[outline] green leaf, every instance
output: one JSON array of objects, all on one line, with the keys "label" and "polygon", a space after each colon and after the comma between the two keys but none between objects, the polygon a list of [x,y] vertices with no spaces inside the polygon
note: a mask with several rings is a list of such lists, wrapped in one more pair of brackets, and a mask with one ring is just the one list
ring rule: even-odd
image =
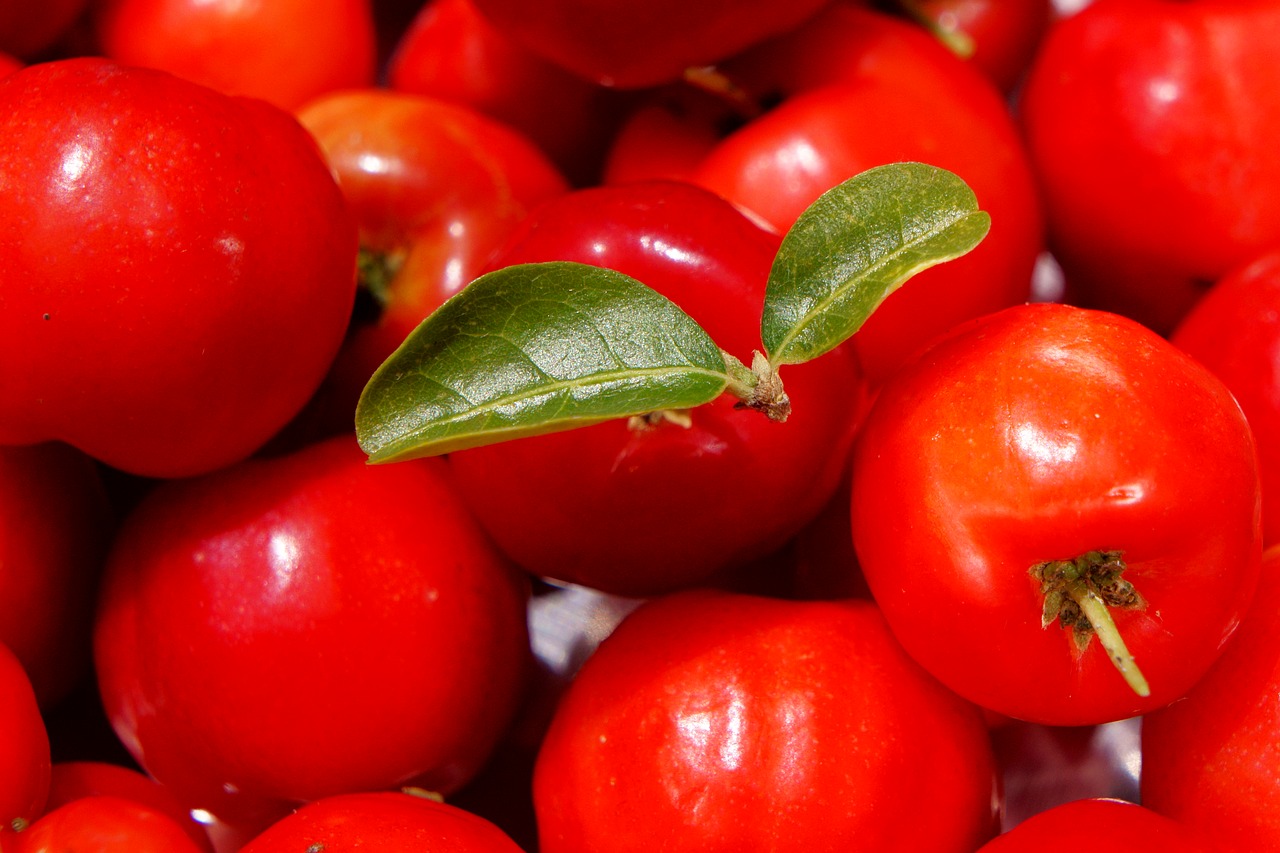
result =
[{"label": "green leaf", "polygon": [[929,267],[967,253],[985,237],[990,225],[989,215],[979,210],[974,194],[960,178],[951,172],[920,163],[897,163],[870,169],[826,192],[800,216],[785,237],[770,274],[762,317],[762,340],[772,365],[803,363],[828,352],[853,335],[883,300],[912,276]]},{"label": "green leaf", "polygon": [[366,385],[356,411],[357,440],[373,463],[446,453],[518,437],[552,432],[665,409],[688,408],[714,400],[730,382],[721,350],[689,316],[656,291],[621,273],[580,263],[554,262],[509,266],[476,279],[427,318],[380,367]]}]

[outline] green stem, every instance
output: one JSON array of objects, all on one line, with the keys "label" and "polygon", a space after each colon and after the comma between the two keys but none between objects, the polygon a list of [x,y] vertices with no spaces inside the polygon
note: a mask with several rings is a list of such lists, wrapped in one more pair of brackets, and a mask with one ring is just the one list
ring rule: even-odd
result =
[{"label": "green stem", "polygon": [[1077,579],[1066,584],[1066,591],[1080,608],[1082,615],[1086,618],[1113,664],[1129,686],[1138,696],[1145,697],[1150,696],[1150,687],[1118,629],[1106,603],[1088,587],[1086,583]]},{"label": "green stem", "polygon": [[1123,575],[1127,568],[1119,551],[1092,550],[1068,560],[1052,560],[1033,565],[1028,571],[1039,583],[1043,599],[1042,626],[1046,628],[1056,620],[1063,629],[1072,631],[1078,649],[1083,652],[1095,634],[1098,638],[1112,663],[1133,691],[1142,698],[1150,695],[1150,687],[1119,631],[1111,614],[1111,607],[1140,610],[1146,608],[1145,600]]},{"label": "green stem", "polygon": [[740,406],[761,412],[775,422],[784,422],[789,416],[792,407],[777,371],[761,351],[754,352],[752,362],[749,368],[738,359],[722,350],[729,382],[726,390],[738,398]]},{"label": "green stem", "polygon": [[910,17],[930,32],[955,54],[962,59],[968,59],[973,56],[976,48],[973,38],[954,23],[933,15],[924,9],[917,0],[897,0],[898,6]]}]

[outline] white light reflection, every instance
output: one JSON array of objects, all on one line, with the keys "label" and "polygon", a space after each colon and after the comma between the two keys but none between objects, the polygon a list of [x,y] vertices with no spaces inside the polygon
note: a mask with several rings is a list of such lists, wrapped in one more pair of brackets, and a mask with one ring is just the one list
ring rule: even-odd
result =
[{"label": "white light reflection", "polygon": [[269,543],[269,558],[272,577],[271,583],[273,595],[281,595],[287,592],[301,563],[302,548],[294,535],[288,531],[279,530],[272,532]]},{"label": "white light reflection", "polygon": [[1054,467],[1071,463],[1076,457],[1079,451],[1079,437],[1073,434],[1057,432],[1050,434],[1039,429],[1033,424],[1023,423],[1015,426],[1014,437],[1015,444],[1024,456],[1042,466]]},{"label": "white light reflection", "polygon": [[685,264],[696,262],[697,256],[679,247],[660,239],[656,239],[649,235],[644,235],[640,241],[642,246],[651,253],[663,256],[676,263]]},{"label": "white light reflection", "polygon": [[373,175],[386,175],[392,172],[393,163],[390,159],[371,152],[363,152],[357,158],[356,163],[360,172]]},{"label": "white light reflection", "polygon": [[729,695],[725,704],[715,701],[704,709],[692,711],[681,716],[677,722],[678,744],[677,750],[681,761],[686,768],[697,768],[706,773],[739,770],[743,762],[746,731],[745,703],[741,694],[733,688],[728,688]]},{"label": "white light reflection", "polygon": [[1164,106],[1175,102],[1181,97],[1181,88],[1176,81],[1156,78],[1148,83],[1147,92],[1150,99],[1157,104]]},{"label": "white light reflection", "polygon": [[93,158],[92,150],[87,146],[78,142],[73,142],[63,153],[61,164],[61,182],[64,187],[70,189],[78,188],[90,166]]},{"label": "white light reflection", "polygon": [[806,175],[815,175],[825,168],[826,158],[821,151],[811,144],[805,141],[798,141],[791,145],[783,147],[774,156],[775,165],[770,167],[770,172],[777,168],[783,174],[789,173]]}]

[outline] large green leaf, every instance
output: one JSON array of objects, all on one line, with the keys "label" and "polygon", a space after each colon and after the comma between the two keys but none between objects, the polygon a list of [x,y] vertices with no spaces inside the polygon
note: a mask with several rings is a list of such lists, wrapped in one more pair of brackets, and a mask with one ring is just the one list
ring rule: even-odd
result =
[{"label": "large green leaf", "polygon": [[896,163],[865,171],[825,193],[799,217],[787,234],[771,270],[762,317],[762,340],[773,366],[805,362],[826,353],[853,335],[883,300],[917,272],[967,253],[985,237],[990,225],[989,215],[980,210],[969,186],[951,172],[920,163]]},{"label": "large green leaf", "polygon": [[356,412],[357,439],[373,463],[439,454],[513,438],[562,430],[665,409],[691,408],[717,398],[729,381],[722,351],[690,317],[656,291],[621,273],[580,263],[555,262],[509,266],[478,278],[420,324],[376,372],[364,390]]}]

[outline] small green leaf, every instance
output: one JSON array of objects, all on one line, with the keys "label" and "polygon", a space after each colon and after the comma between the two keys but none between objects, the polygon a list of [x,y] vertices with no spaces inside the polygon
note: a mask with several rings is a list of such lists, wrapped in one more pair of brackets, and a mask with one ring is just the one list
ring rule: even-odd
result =
[{"label": "small green leaf", "polygon": [[444,453],[518,437],[552,432],[665,409],[688,408],[714,400],[729,384],[723,353],[701,327],[669,300],[635,279],[608,269],[569,261],[508,266],[476,279],[426,319],[381,366],[366,385],[356,411],[357,439],[372,462],[385,462]]},{"label": "small green leaf", "polygon": [[770,274],[762,318],[762,339],[772,365],[803,363],[828,352],[853,335],[883,300],[912,276],[929,267],[967,253],[985,237],[990,225],[989,215],[979,210],[974,194],[960,178],[951,172],[920,163],[897,163],[870,169],[826,192],[801,215],[785,237]]}]

